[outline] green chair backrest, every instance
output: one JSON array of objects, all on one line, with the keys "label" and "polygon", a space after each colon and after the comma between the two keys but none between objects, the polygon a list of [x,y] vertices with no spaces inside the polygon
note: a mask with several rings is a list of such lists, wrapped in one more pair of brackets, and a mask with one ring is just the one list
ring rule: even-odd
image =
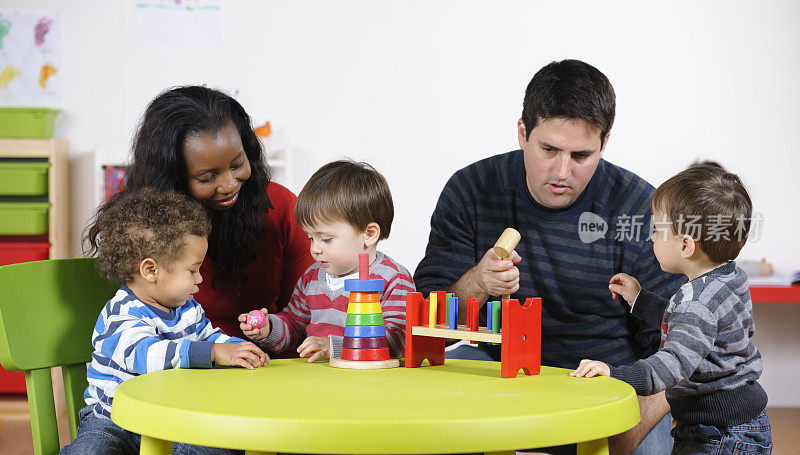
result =
[{"label": "green chair backrest", "polygon": [[35,454],[55,454],[59,452],[59,444],[50,367],[61,366],[64,384],[71,439],[75,439],[78,411],[84,406],[83,393],[87,385],[86,364],[92,360],[91,335],[100,311],[118,288],[99,276],[94,270],[95,258],[40,261],[0,266],[0,364],[8,371],[25,371],[25,376]]}]

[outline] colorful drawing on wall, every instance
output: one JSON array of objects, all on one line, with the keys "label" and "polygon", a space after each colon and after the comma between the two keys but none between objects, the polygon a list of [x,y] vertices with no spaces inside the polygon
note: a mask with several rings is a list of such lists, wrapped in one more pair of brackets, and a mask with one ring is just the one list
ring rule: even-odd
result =
[{"label": "colorful drawing on wall", "polygon": [[15,13],[0,13],[0,102],[20,104],[43,104],[60,98],[59,68],[60,64],[59,22],[57,14]]},{"label": "colorful drawing on wall", "polygon": [[221,0],[136,0],[134,8],[134,23],[132,40],[139,48],[201,48],[214,47],[222,45],[223,35],[223,24],[221,10]]}]

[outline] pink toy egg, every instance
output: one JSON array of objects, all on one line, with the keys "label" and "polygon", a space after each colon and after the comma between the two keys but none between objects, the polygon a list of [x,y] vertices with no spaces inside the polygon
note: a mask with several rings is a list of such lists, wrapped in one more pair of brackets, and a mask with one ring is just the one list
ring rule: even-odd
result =
[{"label": "pink toy egg", "polygon": [[246,323],[252,326],[253,328],[258,329],[262,328],[266,322],[266,316],[261,312],[257,310],[254,310],[249,312],[246,318]]}]

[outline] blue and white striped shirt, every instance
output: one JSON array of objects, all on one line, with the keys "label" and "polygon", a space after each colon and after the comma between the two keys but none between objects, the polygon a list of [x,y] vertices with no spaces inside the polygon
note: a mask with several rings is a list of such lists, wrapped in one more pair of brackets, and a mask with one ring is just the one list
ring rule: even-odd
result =
[{"label": "blue and white striped shirt", "polygon": [[87,370],[88,386],[84,394],[85,402],[93,408],[93,413],[99,417],[110,418],[112,401],[117,387],[122,382],[135,376],[171,368],[209,368],[213,366],[211,354],[212,344],[216,342],[243,342],[244,340],[225,335],[222,330],[213,328],[199,303],[192,299],[169,312],[158,309],[139,300],[127,286],[123,285],[105,305],[98,318],[92,336],[93,353],[91,363]]}]

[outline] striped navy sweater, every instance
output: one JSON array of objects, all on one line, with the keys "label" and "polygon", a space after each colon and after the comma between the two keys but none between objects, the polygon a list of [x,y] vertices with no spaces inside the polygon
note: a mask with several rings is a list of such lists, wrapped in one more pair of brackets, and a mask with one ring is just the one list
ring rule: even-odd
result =
[{"label": "striped navy sweater", "polygon": [[[520,290],[511,298],[542,297],[542,364],[574,369],[582,358],[598,359],[613,365],[627,364],[651,354],[658,348],[659,330],[632,317],[623,299],[612,300],[607,283],[615,273],[624,272],[637,277],[644,286],[665,297],[671,295],[684,280],[681,276],[663,273],[647,240],[649,230],[651,185],[631,172],[602,160],[585,190],[573,204],[563,209],[553,210],[536,203],[527,188],[522,151],[518,150],[482,160],[456,172],[445,185],[431,219],[431,232],[425,256],[416,269],[414,280],[418,289],[425,293],[445,288],[456,281],[480,260],[506,227],[514,227],[523,237],[516,249],[523,259],[517,266],[520,272]],[[580,240],[579,220],[584,212],[590,212],[606,224],[607,232],[601,238],[588,243]],[[499,347],[481,344],[481,348],[488,351],[499,361]],[[624,226],[642,223],[640,235],[635,236]],[[485,325],[485,314],[481,311],[481,325]]]},{"label": "striped navy sweater", "polygon": [[702,424],[726,427],[751,421],[767,406],[767,394],[757,381],[762,371],[761,355],[750,341],[754,331],[754,325],[748,279],[744,271],[731,262],[715,269],[683,285],[672,298],[668,300],[642,289],[632,309],[634,315],[653,325],[661,325],[662,319],[665,326],[660,350],[652,356],[629,365],[611,368],[611,375],[632,385],[639,395],[651,395],[666,389],[666,397],[676,421],[686,424]]},{"label": "striped navy sweater", "polygon": [[225,335],[220,328],[215,329],[205,315],[201,306],[192,298],[183,305],[168,312],[156,308],[141,301],[127,286],[123,285],[106,304],[98,317],[92,336],[93,353],[91,362],[87,369],[88,386],[84,394],[86,404],[93,407],[93,412],[97,417],[110,418],[112,403],[117,386],[126,380],[142,374],[174,368],[209,368],[213,366],[211,351],[214,342],[243,342],[244,340]]}]

